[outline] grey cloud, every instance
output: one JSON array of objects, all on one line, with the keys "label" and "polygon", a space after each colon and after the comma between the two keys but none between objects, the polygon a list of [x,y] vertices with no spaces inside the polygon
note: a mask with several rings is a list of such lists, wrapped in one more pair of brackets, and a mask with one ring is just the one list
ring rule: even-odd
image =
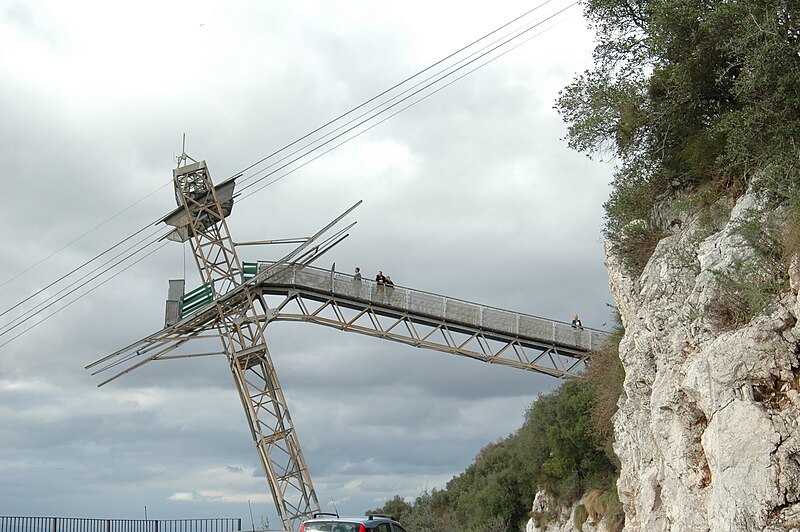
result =
[{"label": "grey cloud", "polygon": [[[455,30],[479,35],[489,21],[524,11],[523,6],[479,6],[456,27],[446,18],[435,33],[426,33],[436,13],[418,3],[387,19],[366,2],[351,12],[299,11],[294,7],[250,5],[207,15],[209,56],[194,58],[195,49],[171,42],[148,67],[146,54],[129,67],[129,88],[110,79],[95,87],[83,71],[73,79],[37,77],[0,58],[0,99],[7,111],[0,126],[0,154],[5,163],[6,201],[0,215],[4,279],[21,271],[112,216],[119,216],[0,290],[3,310],[175,207],[169,181],[182,134],[187,133],[187,153],[207,160],[218,182],[370,96],[467,41],[462,37],[446,42]],[[236,205],[230,221],[236,240],[307,236],[358,199],[366,200],[353,216],[360,223],[320,265],[350,271],[358,264],[368,276],[383,268],[400,284],[473,301],[563,320],[580,311],[587,326],[608,322],[608,294],[600,231],[610,169],[569,151],[559,139],[565,131],[551,107],[554,94],[539,88],[565,79],[571,71],[557,56],[545,63],[535,40]],[[239,399],[223,356],[152,363],[102,388],[82,366],[161,328],[168,279],[186,276],[188,288],[198,284],[191,257],[178,244],[171,244],[0,350],[0,514],[91,515],[99,503],[111,517],[141,517],[145,504],[151,517],[184,517],[227,514],[249,518],[248,499],[255,513],[277,521]],[[342,512],[355,513],[381,505],[381,497],[417,495],[421,489],[438,487],[465,468],[484,445],[515,430],[535,396],[559,384],[546,377],[322,328],[277,322],[267,329],[269,346],[323,507],[333,497]],[[64,37],[50,19],[25,18],[18,5],[14,25],[58,43]],[[275,258],[286,249],[247,248],[240,251],[247,260]],[[171,76],[154,78],[154,64],[174,56],[175,69]],[[220,349],[213,341],[189,347],[200,352]],[[76,68],[81,60],[58,48]],[[181,70],[182,58],[201,69]],[[191,501],[172,496],[192,492]],[[126,43],[102,43],[111,50]]]}]

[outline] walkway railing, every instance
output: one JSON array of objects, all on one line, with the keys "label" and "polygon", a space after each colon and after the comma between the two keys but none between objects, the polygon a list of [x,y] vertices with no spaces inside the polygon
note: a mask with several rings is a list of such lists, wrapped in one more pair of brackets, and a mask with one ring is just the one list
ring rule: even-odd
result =
[{"label": "walkway railing", "polygon": [[[445,320],[451,324],[462,324],[470,327],[501,332],[506,334],[530,338],[583,351],[590,351],[602,345],[608,336],[607,332],[584,327],[576,328],[567,323],[506,310],[396,285],[380,285],[373,280],[357,279],[350,275],[308,266],[291,265],[263,282],[262,286],[276,285],[304,287],[397,310],[425,316],[438,320]],[[271,263],[260,263],[261,268]]]},{"label": "walkway railing", "polygon": [[241,518],[225,518],[162,520],[112,519],[52,517],[22,517],[0,516],[0,532],[236,532],[241,531]]}]

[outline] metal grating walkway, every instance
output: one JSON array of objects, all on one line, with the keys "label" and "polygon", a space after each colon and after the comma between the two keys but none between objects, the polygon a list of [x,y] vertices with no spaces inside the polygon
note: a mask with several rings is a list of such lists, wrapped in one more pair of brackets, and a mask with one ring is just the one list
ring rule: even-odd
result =
[{"label": "metal grating walkway", "polygon": [[99,387],[153,360],[200,355],[169,354],[192,340],[218,335],[216,328],[221,312],[228,312],[245,304],[252,298],[261,310],[254,318],[265,326],[272,321],[302,321],[403,343],[410,345],[562,378],[579,377],[593,351],[604,343],[609,333],[591,328],[576,328],[566,323],[488,306],[401,286],[381,286],[371,280],[358,280],[350,275],[297,263],[259,262],[256,274],[229,292],[182,316],[178,321],[87,366],[98,374],[117,367],[118,373],[99,383]]},{"label": "metal grating walkway", "polygon": [[[283,301],[269,306],[267,320],[272,321],[305,321],[392,340],[416,346],[466,356],[487,362],[502,364],[564,378],[579,376],[592,350],[602,345],[609,333],[593,329],[573,327],[566,323],[501,309],[400,286],[379,285],[374,281],[315,267],[288,264],[273,273],[256,286],[261,295],[283,296]],[[259,263],[259,271],[269,270],[273,263]]]}]

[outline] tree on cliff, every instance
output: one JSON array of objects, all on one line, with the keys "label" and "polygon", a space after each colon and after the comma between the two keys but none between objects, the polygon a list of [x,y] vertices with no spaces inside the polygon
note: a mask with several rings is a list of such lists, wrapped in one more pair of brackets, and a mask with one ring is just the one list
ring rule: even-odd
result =
[{"label": "tree on cliff", "polygon": [[561,92],[556,107],[569,125],[568,141],[571,147],[592,154],[611,154],[620,160],[606,207],[606,232],[613,242],[624,238],[623,229],[633,220],[648,220],[654,202],[675,189],[710,192],[715,195],[740,193],[755,172],[765,173],[771,190],[785,198],[797,198],[800,125],[800,4],[797,0],[586,0],[584,13],[597,32],[593,68],[583,73]]},{"label": "tree on cliff", "polygon": [[458,530],[481,532],[499,530],[514,532],[525,526],[537,490],[544,489],[553,496],[558,504],[568,505],[590,490],[609,490],[617,477],[616,465],[605,452],[608,435],[600,434],[592,424],[592,409],[597,397],[593,387],[585,380],[566,381],[557,391],[541,395],[528,409],[522,427],[513,434],[483,448],[465,472],[451,479],[444,490],[436,490],[420,495],[411,506],[398,496],[372,512],[393,514],[411,530],[425,531]]}]

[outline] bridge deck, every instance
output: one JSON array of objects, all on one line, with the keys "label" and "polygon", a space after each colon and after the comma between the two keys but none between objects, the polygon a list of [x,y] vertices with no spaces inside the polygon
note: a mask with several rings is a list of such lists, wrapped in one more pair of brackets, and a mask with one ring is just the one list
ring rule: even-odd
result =
[{"label": "bridge deck", "polygon": [[[562,354],[581,355],[599,347],[608,336],[607,332],[589,328],[577,328],[563,322],[497,308],[400,286],[379,285],[374,281],[366,279],[357,280],[351,275],[313,267],[292,265],[277,272],[258,286],[264,293],[285,294],[288,289],[302,290],[312,295],[317,292],[319,301],[332,296],[336,298],[339,305],[357,309],[369,304],[381,314],[394,316],[409,315],[417,322],[446,323],[450,328],[459,327],[469,331],[480,330],[484,334],[506,338],[513,337],[526,344],[542,347],[555,346]],[[270,263],[260,263],[260,267],[266,267]]]},{"label": "bridge deck", "polygon": [[[263,294],[284,296],[280,305],[265,308],[267,321],[306,321],[421,347],[563,378],[578,377],[592,351],[602,346],[608,336],[607,332],[589,328],[576,328],[567,323],[497,308],[401,286],[382,286],[369,279],[358,280],[350,275],[295,263],[259,262],[256,268],[244,272],[245,282],[232,291],[196,308],[165,328],[88,365],[96,374],[128,364],[126,368],[100,383],[101,386],[153,360],[194,355],[170,355],[173,351],[190,341],[214,333],[219,315],[218,307],[231,308],[241,304],[253,288]],[[317,308],[311,309],[308,300],[320,303]],[[389,324],[380,323],[380,317],[389,318]],[[352,315],[346,316],[342,309],[348,309]]]}]

